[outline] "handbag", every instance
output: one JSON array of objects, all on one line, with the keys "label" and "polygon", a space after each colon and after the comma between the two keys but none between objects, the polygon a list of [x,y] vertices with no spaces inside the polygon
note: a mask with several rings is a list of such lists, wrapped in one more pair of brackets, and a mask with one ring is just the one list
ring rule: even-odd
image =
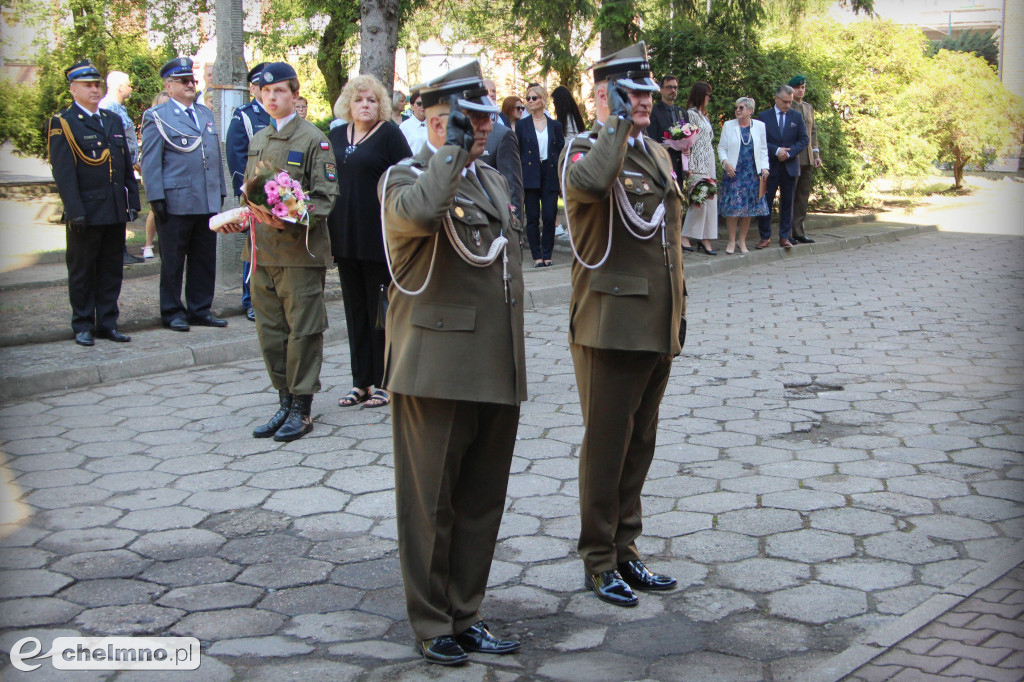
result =
[{"label": "handbag", "polygon": [[375,326],[377,330],[385,330],[386,326],[386,318],[389,305],[388,292],[388,284],[380,284]]},{"label": "handbag", "polygon": [[767,178],[763,175],[759,175],[759,181],[758,202],[766,194],[767,188]]}]

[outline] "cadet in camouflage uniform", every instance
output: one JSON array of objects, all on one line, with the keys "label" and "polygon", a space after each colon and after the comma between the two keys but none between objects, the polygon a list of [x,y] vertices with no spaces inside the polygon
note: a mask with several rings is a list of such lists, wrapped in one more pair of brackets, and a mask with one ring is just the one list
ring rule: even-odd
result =
[{"label": "cadet in camouflage uniform", "polygon": [[247,240],[241,260],[253,263],[250,285],[261,351],[273,385],[279,392],[280,409],[267,423],[254,430],[254,437],[287,441],[296,440],[312,430],[311,405],[313,394],[321,389],[319,377],[323,356],[323,333],[328,327],[324,297],[325,276],[332,259],[326,220],[338,192],[334,154],[326,137],[316,126],[297,116],[293,105],[300,86],[294,69],[285,62],[267,64],[260,75],[263,104],[275,122],[254,135],[248,148],[245,179],[253,178],[257,161],[265,161],[278,170],[285,170],[309,196],[309,227],[282,221],[256,206],[257,221],[253,227],[256,253]]},{"label": "cadet in camouflage uniform", "polygon": [[643,42],[606,57],[593,66],[598,124],[566,145],[559,165],[569,230],[576,258],[572,265],[569,337],[585,428],[580,454],[579,477],[581,528],[578,550],[585,566],[585,584],[604,602],[631,607],[639,601],[631,589],[650,590],[672,589],[676,580],[650,572],[640,558],[635,543],[642,530],[640,494],[654,454],[660,404],[667,384],[673,357],[681,352],[681,328],[685,310],[682,254],[680,246],[681,193],[672,170],[672,160],[658,142],[643,137],[642,130],[647,127],[657,84],[651,79]]}]

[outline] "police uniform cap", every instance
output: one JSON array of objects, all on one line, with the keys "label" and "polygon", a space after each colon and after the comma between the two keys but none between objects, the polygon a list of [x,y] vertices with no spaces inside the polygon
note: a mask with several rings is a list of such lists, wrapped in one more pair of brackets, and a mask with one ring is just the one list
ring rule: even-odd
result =
[{"label": "police uniform cap", "polygon": [[78,81],[85,82],[98,82],[103,81],[100,73],[91,60],[85,59],[76,63],[64,71],[68,82]]},{"label": "police uniform cap", "polygon": [[289,80],[298,77],[293,67],[287,63],[283,62],[265,63],[259,77],[258,84],[262,87]]},{"label": "police uniform cap", "polygon": [[802,75],[797,75],[790,79],[788,83],[789,87],[797,87],[806,83],[806,77]]},{"label": "police uniform cap", "polygon": [[261,62],[248,71],[247,82],[252,83],[257,83],[263,69],[267,66],[268,62]]},{"label": "police uniform cap", "polygon": [[194,78],[193,65],[193,60],[186,57],[180,57],[171,60],[161,67],[160,76],[162,79],[175,78],[183,78],[187,77]]},{"label": "police uniform cap", "polygon": [[593,66],[595,84],[605,81],[615,81],[617,85],[628,90],[638,91],[657,92],[661,89],[651,77],[650,65],[647,59],[646,46],[643,40],[598,60]]},{"label": "police uniform cap", "polygon": [[413,91],[418,91],[425,108],[448,102],[451,96],[457,96],[459,107],[463,109],[488,113],[500,113],[500,108],[490,99],[487,88],[483,84],[482,72],[478,61],[474,60],[423,84],[414,87]]}]

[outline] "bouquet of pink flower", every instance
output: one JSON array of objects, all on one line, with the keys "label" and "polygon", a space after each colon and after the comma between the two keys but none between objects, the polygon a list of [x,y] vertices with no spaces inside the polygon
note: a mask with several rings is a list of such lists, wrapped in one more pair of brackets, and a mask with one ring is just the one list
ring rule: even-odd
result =
[{"label": "bouquet of pink flower", "polygon": [[702,178],[693,184],[689,191],[687,196],[689,203],[699,206],[716,195],[718,190],[716,181],[712,178]]},{"label": "bouquet of pink flower", "polygon": [[306,204],[308,196],[297,181],[293,179],[284,171],[276,170],[267,163],[261,161],[256,164],[256,174],[244,183],[243,188],[242,206],[213,216],[210,220],[210,229],[223,232],[227,226],[248,224],[254,220],[254,213],[249,206],[258,206],[280,220],[297,224],[308,225],[308,212],[311,207]]},{"label": "bouquet of pink flower", "polygon": [[695,141],[699,128],[681,120],[664,132],[664,144],[677,151],[681,152],[682,156],[682,167],[684,171],[688,171],[689,167],[687,152]]}]

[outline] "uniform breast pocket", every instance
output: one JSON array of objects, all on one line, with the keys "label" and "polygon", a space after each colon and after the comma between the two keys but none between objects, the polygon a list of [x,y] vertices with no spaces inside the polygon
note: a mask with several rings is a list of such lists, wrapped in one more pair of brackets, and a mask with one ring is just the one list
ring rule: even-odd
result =
[{"label": "uniform breast pocket", "polygon": [[635,201],[637,197],[643,198],[646,196],[654,193],[651,180],[643,173],[629,172],[620,173],[619,179],[628,195]]},{"label": "uniform breast pocket", "polygon": [[410,315],[411,324],[422,329],[440,332],[472,332],[475,328],[476,311],[474,307],[448,304],[423,304],[414,305]]},{"label": "uniform breast pocket", "polygon": [[597,273],[591,278],[590,290],[617,297],[648,296],[648,281],[646,277],[621,273],[603,271]]}]

